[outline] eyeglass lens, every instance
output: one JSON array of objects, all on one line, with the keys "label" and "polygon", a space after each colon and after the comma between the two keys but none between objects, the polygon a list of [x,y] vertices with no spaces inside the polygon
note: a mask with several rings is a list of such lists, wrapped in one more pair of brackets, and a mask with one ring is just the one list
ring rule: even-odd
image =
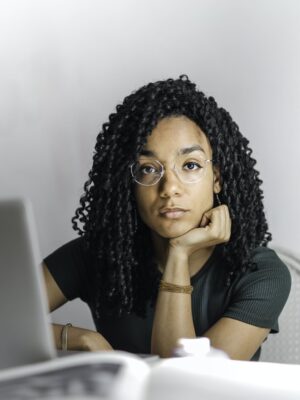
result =
[{"label": "eyeglass lens", "polygon": [[[174,169],[178,177],[182,182],[191,183],[197,182],[202,179],[204,174],[206,165],[208,160],[198,155],[191,158],[187,158],[186,156],[178,156],[175,161],[174,165]],[[146,158],[141,158],[132,165],[132,174],[136,182],[146,186],[154,185],[160,180],[164,173],[164,167],[158,160]]]}]

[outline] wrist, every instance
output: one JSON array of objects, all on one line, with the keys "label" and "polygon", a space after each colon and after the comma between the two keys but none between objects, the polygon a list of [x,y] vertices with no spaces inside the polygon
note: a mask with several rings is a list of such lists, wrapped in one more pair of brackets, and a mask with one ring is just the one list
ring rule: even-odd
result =
[{"label": "wrist", "polygon": [[190,285],[190,279],[189,266],[188,257],[185,253],[178,249],[170,249],[168,256],[167,262],[166,262],[162,278],[164,281],[180,285]]},{"label": "wrist", "polygon": [[168,257],[167,262],[172,262],[172,264],[184,264],[188,263],[189,257],[189,256],[185,250],[183,248],[175,246],[170,246],[169,249]]},{"label": "wrist", "polygon": [[193,286],[191,285],[179,285],[161,280],[159,286],[159,290],[161,291],[165,291],[169,292],[178,293],[191,294],[193,290]]},{"label": "wrist", "polygon": [[73,325],[71,323],[67,323],[62,327],[61,334],[61,348],[63,351],[67,351],[68,349],[68,331]]},{"label": "wrist", "polygon": [[97,332],[91,331],[86,331],[85,333],[81,335],[80,341],[81,345],[81,350],[84,351],[90,351],[109,350],[113,350],[111,346],[105,339],[102,335]]},{"label": "wrist", "polygon": [[80,350],[85,351],[92,351],[92,341],[88,332],[86,332],[80,336]]}]

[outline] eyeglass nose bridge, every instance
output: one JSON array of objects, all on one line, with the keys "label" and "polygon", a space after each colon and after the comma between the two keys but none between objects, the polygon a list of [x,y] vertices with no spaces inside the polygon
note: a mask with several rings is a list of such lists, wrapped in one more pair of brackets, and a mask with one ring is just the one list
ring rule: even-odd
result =
[{"label": "eyeglass nose bridge", "polygon": [[[172,170],[174,175],[176,176],[177,180],[181,183],[183,183],[182,179],[180,177],[180,173],[179,175],[177,168],[176,169],[176,164],[175,161],[173,167],[170,168],[170,170]],[[162,164],[158,161],[161,166],[161,170],[159,178],[156,183],[160,182],[162,179],[162,178],[166,176],[166,171],[167,171],[163,164]]]}]

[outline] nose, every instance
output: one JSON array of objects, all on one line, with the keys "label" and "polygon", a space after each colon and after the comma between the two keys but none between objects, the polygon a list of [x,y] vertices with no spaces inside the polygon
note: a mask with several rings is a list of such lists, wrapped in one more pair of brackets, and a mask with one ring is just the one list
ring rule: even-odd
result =
[{"label": "nose", "polygon": [[160,197],[165,198],[169,198],[175,196],[180,196],[182,192],[182,185],[174,169],[165,169],[164,174],[159,182],[159,187]]}]

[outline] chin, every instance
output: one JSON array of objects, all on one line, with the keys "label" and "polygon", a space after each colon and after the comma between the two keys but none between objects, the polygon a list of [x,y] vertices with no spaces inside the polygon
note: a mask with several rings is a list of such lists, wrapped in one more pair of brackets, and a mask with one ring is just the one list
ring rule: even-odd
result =
[{"label": "chin", "polygon": [[168,239],[172,239],[183,235],[193,229],[195,227],[187,226],[180,226],[180,224],[179,224],[168,227],[161,227],[158,229],[154,229],[158,235],[164,238]]}]

